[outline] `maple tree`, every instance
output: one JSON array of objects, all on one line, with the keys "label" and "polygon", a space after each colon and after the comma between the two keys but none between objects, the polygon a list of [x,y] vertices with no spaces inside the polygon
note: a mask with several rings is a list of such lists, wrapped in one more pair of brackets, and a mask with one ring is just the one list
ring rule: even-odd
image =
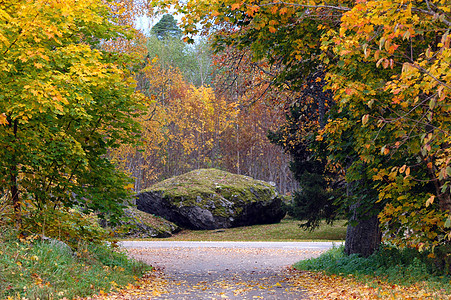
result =
[{"label": "maple tree", "polygon": [[449,36],[450,24],[450,1],[409,1],[405,3],[394,1],[361,1],[344,14],[339,32],[329,32],[331,44],[324,43],[324,49],[329,49],[341,57],[337,68],[331,72],[330,83],[341,108],[347,109],[346,120],[341,118],[331,122],[325,130],[336,138],[338,130],[352,130],[357,143],[360,161],[367,165],[365,172],[372,178],[377,189],[380,203],[387,203],[380,216],[387,234],[394,236],[393,240],[401,245],[410,245],[418,247],[432,247],[449,242],[451,236],[449,170],[450,154],[449,143],[450,133],[449,120],[450,64]]},{"label": "maple tree", "polygon": [[106,217],[117,218],[129,194],[125,187],[129,182],[123,173],[116,171],[113,165],[106,157],[107,149],[133,141],[139,125],[128,117],[133,116],[140,107],[141,96],[134,91],[134,83],[126,67],[131,61],[127,55],[102,50],[103,41],[118,38],[131,38],[126,28],[113,23],[112,9],[99,0],[77,1],[51,1],[1,1],[0,6],[0,75],[0,155],[1,165],[0,172],[1,190],[7,191],[15,210],[19,225],[21,202],[31,201],[40,209],[49,204],[58,207],[76,205],[99,211]]}]

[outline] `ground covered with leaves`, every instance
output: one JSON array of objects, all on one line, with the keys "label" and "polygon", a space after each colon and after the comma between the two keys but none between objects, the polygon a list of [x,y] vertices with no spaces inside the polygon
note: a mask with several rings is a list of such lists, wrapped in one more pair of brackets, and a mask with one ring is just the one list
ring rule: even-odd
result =
[{"label": "ground covered with leaves", "polygon": [[[332,261],[331,256],[340,259],[342,248],[335,248],[327,252],[321,251],[285,249],[260,249],[198,248],[190,249],[176,248],[172,249],[143,248],[128,250],[131,256],[160,266],[133,285],[129,285],[121,291],[107,295],[102,292],[91,299],[140,299],[144,297],[150,299],[315,299],[451,299],[450,291],[444,282],[450,278],[423,274],[423,280],[419,280],[420,271],[418,262],[405,268],[405,273],[410,273],[410,279],[402,278],[400,274],[385,277],[356,274],[334,274],[329,271],[319,271],[320,261],[324,270],[326,269],[325,260]],[[312,268],[316,264],[318,270],[314,271],[299,270],[286,266],[286,262],[296,258],[308,258],[304,263],[296,264],[297,268]],[[364,259],[367,265],[373,264],[374,258],[366,259],[359,258],[361,267]],[[433,285],[434,280],[442,280],[441,288]],[[333,263],[346,267],[346,263],[337,261]],[[394,278],[399,278],[398,283],[394,283]],[[405,267],[398,265],[399,270]],[[354,264],[358,265],[354,256]]]},{"label": "ground covered with leaves", "polygon": [[216,287],[221,287],[224,291],[219,293],[217,298],[207,298],[214,299],[262,299],[262,296],[255,295],[250,298],[242,298],[244,294],[254,289],[260,289],[270,291],[282,289],[286,292],[300,291],[305,293],[306,299],[352,299],[451,299],[451,295],[439,290],[432,291],[421,283],[407,286],[386,283],[376,280],[365,283],[356,279],[351,275],[345,276],[327,275],[323,272],[298,271],[293,269],[287,269],[286,276],[282,284],[278,283],[270,285],[261,282],[251,281],[244,282],[222,281],[210,282],[204,281],[188,287],[186,282],[170,282],[161,271],[153,272],[134,284],[130,284],[122,290],[108,295],[101,293],[90,299],[136,299],[144,297],[151,299],[176,299],[170,289],[172,285],[184,289],[186,296],[193,296],[191,292],[202,291]]},{"label": "ground covered with leaves", "polygon": [[415,249],[399,249],[383,244],[380,249],[368,258],[363,258],[356,255],[345,256],[342,247],[332,249],[316,258],[301,261],[293,266],[297,269],[294,279],[304,286],[319,299],[451,299],[451,278],[446,267],[438,265],[436,260],[428,252],[419,252]]},{"label": "ground covered with leaves", "polygon": [[299,271],[293,270],[293,277],[289,280],[295,284],[301,286],[308,290],[311,299],[395,299],[451,299],[451,295],[442,290],[432,290],[423,283],[418,283],[408,286],[393,284],[368,277],[364,282],[361,278],[357,279],[352,275],[342,276],[338,276],[333,274],[328,275],[323,272]]}]

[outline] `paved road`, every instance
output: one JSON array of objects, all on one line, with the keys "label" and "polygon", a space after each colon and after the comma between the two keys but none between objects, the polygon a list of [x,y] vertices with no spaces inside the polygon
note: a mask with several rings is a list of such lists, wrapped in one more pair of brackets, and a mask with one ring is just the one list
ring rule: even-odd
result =
[{"label": "paved road", "polygon": [[297,242],[202,242],[156,241],[125,241],[120,244],[127,249],[131,256],[150,264],[160,270],[164,281],[168,283],[168,293],[151,299],[282,299],[286,300],[295,299],[308,299],[306,292],[300,287],[290,283],[290,266],[299,260],[314,257],[333,247],[333,243]]},{"label": "paved road", "polygon": [[219,241],[221,242],[213,241],[138,241],[124,241],[119,243],[122,247],[129,248],[260,248],[283,249],[330,249],[335,245],[337,247],[343,243],[339,242],[235,242]]}]

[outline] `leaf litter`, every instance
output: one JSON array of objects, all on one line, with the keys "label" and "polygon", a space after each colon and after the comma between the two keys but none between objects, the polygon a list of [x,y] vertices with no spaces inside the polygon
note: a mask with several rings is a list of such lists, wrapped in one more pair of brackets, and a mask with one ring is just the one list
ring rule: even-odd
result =
[{"label": "leaf litter", "polygon": [[[377,280],[364,283],[351,276],[326,275],[322,272],[298,271],[286,265],[282,267],[276,264],[264,264],[265,260],[270,263],[278,259],[283,260],[291,256],[298,257],[298,260],[317,256],[324,251],[312,250],[237,248],[197,248],[193,249],[179,248],[141,248],[128,250],[131,256],[145,261],[153,265],[160,264],[155,270],[147,274],[142,278],[120,290],[109,294],[103,293],[93,296],[89,299],[208,299],[337,299],[451,299],[440,291],[433,291],[420,284],[413,286],[405,286],[389,284]],[[253,262],[257,257],[261,257],[262,261]]]}]

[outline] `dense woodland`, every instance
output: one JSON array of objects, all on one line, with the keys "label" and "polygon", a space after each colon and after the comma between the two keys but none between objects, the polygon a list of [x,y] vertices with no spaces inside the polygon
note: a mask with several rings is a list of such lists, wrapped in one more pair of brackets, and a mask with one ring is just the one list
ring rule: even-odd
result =
[{"label": "dense woodland", "polygon": [[[350,219],[345,252],[368,255],[377,249],[382,240],[400,246],[432,251],[443,261],[449,259],[451,234],[451,134],[450,103],[451,80],[451,4],[449,0],[411,1],[287,1],[190,0],[183,2],[169,0],[141,1],[124,0],[44,1],[0,1],[0,193],[3,209],[13,208],[13,221],[17,227],[40,228],[39,217],[46,211],[77,209],[85,213],[93,212],[113,223],[119,219],[133,193],[159,180],[197,168],[214,167],[275,182],[283,193],[293,193],[293,202],[288,212],[306,221],[303,226],[312,229],[323,219],[330,221],[345,216]],[[159,21],[148,34],[132,28],[135,18],[144,14]],[[177,13],[181,20],[178,27],[172,15]]]},{"label": "dense woodland", "polygon": [[139,145],[125,145],[112,152],[111,156],[128,172],[135,178],[135,190],[139,191],[160,180],[185,173],[194,169],[214,167],[268,181],[276,182],[280,190],[284,193],[292,192],[297,185],[289,171],[289,156],[280,148],[270,142],[267,136],[271,130],[276,130],[284,123],[284,100],[268,96],[265,91],[270,83],[270,78],[257,70],[245,54],[234,52],[230,49],[217,54],[213,53],[208,39],[204,38],[191,45],[184,42],[181,30],[172,15],[166,14],[152,28],[146,42],[147,53],[143,68],[136,74],[138,90],[150,100],[144,115],[137,120],[143,128]]}]

